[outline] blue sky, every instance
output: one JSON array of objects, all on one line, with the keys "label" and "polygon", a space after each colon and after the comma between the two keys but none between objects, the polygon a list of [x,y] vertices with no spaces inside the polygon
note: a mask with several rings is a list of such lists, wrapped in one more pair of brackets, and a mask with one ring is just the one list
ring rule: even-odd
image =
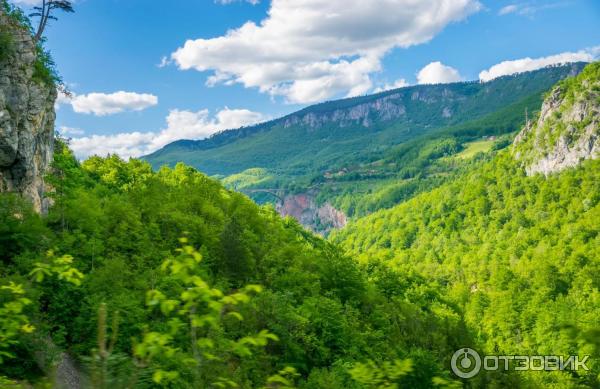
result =
[{"label": "blue sky", "polygon": [[[501,75],[541,67],[550,63],[597,58],[600,44],[600,0],[503,1],[449,0],[416,1],[412,0],[188,0],[153,1],[143,0],[75,0],[75,14],[61,14],[46,30],[47,44],[65,82],[73,93],[73,100],[62,99],[57,114],[57,128],[72,139],[72,146],[80,158],[95,153],[117,152],[125,157],[143,155],[179,138],[203,138],[216,131],[248,124],[289,113],[315,102],[376,91],[409,84],[488,79]],[[37,0],[13,1],[26,8]]]}]

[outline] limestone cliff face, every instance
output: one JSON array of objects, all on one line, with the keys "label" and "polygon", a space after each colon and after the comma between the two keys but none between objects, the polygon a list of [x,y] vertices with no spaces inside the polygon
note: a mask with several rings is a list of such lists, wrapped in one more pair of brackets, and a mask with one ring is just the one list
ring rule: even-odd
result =
[{"label": "limestone cliff face", "polygon": [[600,63],[595,63],[590,65],[578,76],[569,82],[562,83],[554,89],[545,100],[542,106],[539,118],[536,123],[529,123],[516,137],[514,143],[515,157],[523,162],[526,171],[529,176],[538,173],[546,175],[571,167],[578,165],[582,160],[600,158]]},{"label": "limestone cliff face", "polygon": [[344,227],[347,222],[346,216],[343,212],[336,209],[329,203],[318,206],[312,193],[301,193],[303,194],[289,195],[285,196],[280,203],[277,204],[276,208],[279,214],[283,216],[292,216],[307,228],[315,232],[326,235],[333,229],[338,229]]},{"label": "limestone cliff face", "polygon": [[46,190],[43,178],[51,162],[53,151],[53,138],[55,114],[54,107],[56,96],[56,89],[35,79],[36,49],[30,33],[0,10],[0,22],[1,30],[5,37],[9,36],[10,50],[4,49],[0,56],[0,192],[10,191],[22,194],[31,200],[36,210],[44,212],[48,205],[43,196]]},{"label": "limestone cliff face", "polygon": [[334,123],[341,127],[358,124],[368,128],[375,120],[387,121],[395,119],[406,115],[406,109],[402,101],[403,97],[399,92],[394,94],[388,95],[370,102],[356,105],[346,109],[338,109],[328,112],[318,114],[311,112],[305,114],[293,115],[286,118],[283,123],[283,127],[289,127],[295,125],[302,124],[312,128],[318,127],[330,123]]}]

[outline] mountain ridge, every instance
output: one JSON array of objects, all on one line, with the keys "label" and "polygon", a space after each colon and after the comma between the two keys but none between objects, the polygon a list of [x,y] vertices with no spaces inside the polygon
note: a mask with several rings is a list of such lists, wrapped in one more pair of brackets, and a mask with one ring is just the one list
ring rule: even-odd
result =
[{"label": "mountain ridge", "polygon": [[[229,146],[239,141],[263,134],[278,128],[291,129],[298,125],[312,130],[321,129],[330,124],[343,128],[369,128],[375,132],[380,125],[386,126],[398,120],[402,126],[421,127],[451,125],[460,121],[460,117],[479,113],[479,107],[461,106],[460,101],[482,92],[484,99],[486,93],[498,93],[498,86],[504,83],[518,84],[521,79],[540,77],[553,73],[543,89],[548,88],[560,78],[576,74],[583,68],[584,64],[580,62],[548,67],[534,71],[505,76],[486,82],[472,81],[446,84],[424,85],[416,85],[385,91],[375,94],[329,101],[309,106],[284,116],[256,125],[221,131],[208,138],[200,140],[178,140],[142,158],[148,161],[156,168],[163,164],[173,165],[175,161],[174,153],[201,152]],[[211,174],[229,174],[239,172],[246,169],[237,170],[233,167],[229,168],[226,162],[217,161],[212,163],[200,162],[191,164]],[[430,106],[437,103],[442,103],[448,106],[437,107],[437,113],[442,119],[435,120],[431,123],[431,118],[418,118],[410,109],[411,104]],[[518,86],[511,91],[523,97],[528,93],[540,92],[536,84],[530,91],[518,91]],[[488,104],[496,109],[505,101],[501,100],[496,105]],[[184,162],[190,162],[194,157],[184,156]],[[245,166],[248,168],[265,166]]]}]

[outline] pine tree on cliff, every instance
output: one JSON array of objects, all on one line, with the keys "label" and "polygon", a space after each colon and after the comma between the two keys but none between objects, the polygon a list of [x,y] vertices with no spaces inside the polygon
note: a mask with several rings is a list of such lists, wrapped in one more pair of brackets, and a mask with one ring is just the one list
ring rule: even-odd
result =
[{"label": "pine tree on cliff", "polygon": [[41,6],[34,7],[35,12],[32,13],[28,16],[33,17],[39,17],[40,19],[36,33],[34,38],[35,42],[39,41],[49,20],[57,20],[57,18],[52,15],[54,10],[60,10],[71,13],[74,12],[72,1],[62,0],[43,0]]}]

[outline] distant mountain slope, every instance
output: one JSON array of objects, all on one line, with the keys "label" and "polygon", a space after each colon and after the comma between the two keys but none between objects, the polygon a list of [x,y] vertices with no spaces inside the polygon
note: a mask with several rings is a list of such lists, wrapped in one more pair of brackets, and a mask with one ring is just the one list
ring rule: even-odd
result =
[{"label": "distant mountain slope", "polygon": [[266,168],[287,175],[303,175],[316,171],[322,171],[351,162],[443,127],[456,125],[486,116],[530,97],[532,108],[538,108],[541,101],[541,94],[562,78],[579,72],[585,64],[577,63],[541,69],[537,71],[499,78],[486,83],[470,82],[436,85],[418,85],[371,95],[328,102],[311,106],[282,118],[251,127],[225,131],[205,140],[196,141],[184,140],[175,142],[152,154],[145,157],[155,168],[164,165],[173,165],[181,160],[209,174],[231,175],[255,167]]}]

